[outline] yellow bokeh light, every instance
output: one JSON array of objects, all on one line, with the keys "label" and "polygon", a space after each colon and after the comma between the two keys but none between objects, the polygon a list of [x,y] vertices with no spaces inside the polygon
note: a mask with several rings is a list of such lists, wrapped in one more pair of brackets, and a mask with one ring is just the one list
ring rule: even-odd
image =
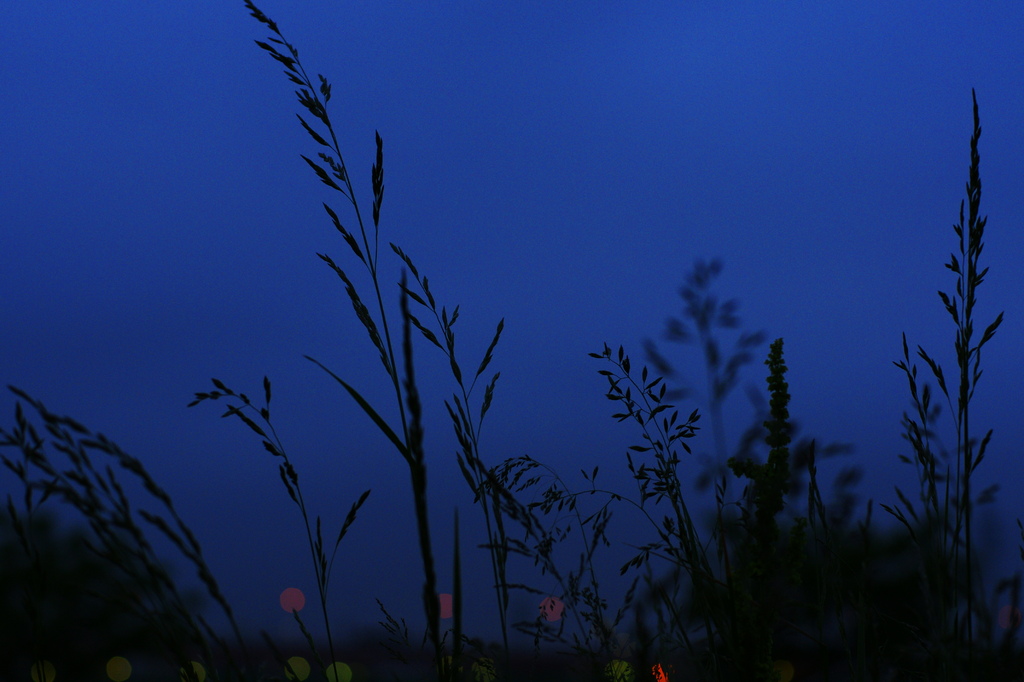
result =
[{"label": "yellow bokeh light", "polygon": [[46,660],[42,660],[33,664],[31,670],[31,678],[33,682],[53,682],[56,676],[56,672],[52,663]]},{"label": "yellow bokeh light", "polygon": [[310,673],[310,666],[306,659],[300,656],[293,656],[286,660],[291,669],[285,668],[285,675],[290,680],[297,680],[301,682],[307,679]]},{"label": "yellow bokeh light", "polygon": [[494,682],[497,678],[496,672],[493,660],[489,658],[481,658],[472,664],[472,670],[474,682]]},{"label": "yellow bokeh light", "polygon": [[[451,656],[444,656],[442,660],[446,669],[450,669],[453,665],[453,660]],[[458,671],[459,675],[463,672],[463,666],[459,666]]]},{"label": "yellow bokeh light", "polygon": [[774,662],[774,669],[780,673],[780,682],[791,682],[795,673],[794,666],[787,660],[778,660]]},{"label": "yellow bokeh light", "polygon": [[[452,656],[444,656],[441,660],[445,670],[452,670],[452,668],[455,664],[453,661]],[[458,674],[461,676],[462,675],[463,667],[459,666]]]},{"label": "yellow bokeh light", "polygon": [[126,658],[119,656],[114,656],[109,659],[106,665],[106,672],[108,677],[114,682],[125,682],[131,675],[132,667],[130,663]]},{"label": "yellow bokeh light", "polygon": [[[200,663],[196,661],[191,661],[191,665],[196,678],[200,682],[204,682],[206,678],[206,672],[204,666]],[[188,677],[184,669],[179,669],[180,677],[183,682],[189,682],[192,678]]]},{"label": "yellow bokeh light", "polygon": [[350,666],[342,662],[336,662],[326,668],[326,675],[328,682],[351,682],[353,674]]},{"label": "yellow bokeh light", "polygon": [[614,660],[606,666],[604,671],[607,682],[633,682],[635,678],[635,674],[632,667],[628,662],[621,660]]}]

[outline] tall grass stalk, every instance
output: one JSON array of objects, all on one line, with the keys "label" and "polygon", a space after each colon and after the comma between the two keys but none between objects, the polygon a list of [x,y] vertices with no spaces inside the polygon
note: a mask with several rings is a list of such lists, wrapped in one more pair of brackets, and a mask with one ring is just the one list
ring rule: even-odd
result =
[{"label": "tall grass stalk", "polygon": [[[959,259],[953,253],[945,267],[956,275],[955,295],[939,291],[939,297],[956,326],[955,347],[959,379],[956,410],[956,470],[951,492],[948,463],[943,474],[931,448],[929,424],[938,413],[930,408],[930,388],[926,385],[919,397],[916,380],[917,368],[911,365],[905,333],[903,337],[904,360],[893,363],[906,373],[920,423],[904,414],[905,437],[914,447],[914,462],[922,476],[921,500],[925,506],[925,528],[930,530],[930,536],[921,540],[922,560],[939,559],[939,565],[926,563],[928,584],[938,598],[935,605],[941,629],[936,634],[940,639],[934,642],[928,665],[935,679],[954,679],[960,653],[966,645],[968,679],[974,679],[975,669],[974,619],[975,609],[974,557],[972,543],[972,508],[971,476],[983,460],[993,430],[988,431],[975,452],[976,439],[971,438],[969,404],[982,374],[980,369],[981,349],[992,337],[1004,318],[1002,311],[986,328],[976,346],[971,346],[974,329],[973,313],[976,302],[976,289],[983,281],[988,268],[979,271],[978,260],[983,249],[983,237],[987,218],[980,217],[981,184],[978,146],[981,130],[976,94],[972,88],[973,114],[969,176],[966,185],[968,216],[965,224],[964,201],[960,204],[959,223],[953,226],[959,242]],[[953,413],[951,398],[941,366],[919,345],[917,355],[928,364]],[[912,531],[903,509],[917,520],[913,507],[898,487],[897,494],[905,507],[884,507]],[[960,580],[961,557],[966,571],[966,586]],[[990,499],[994,489],[981,493],[980,500]],[[953,572],[951,581],[943,572],[951,565]],[[938,483],[946,484],[940,497]],[[910,463],[909,457],[901,456],[903,462]]]},{"label": "tall grass stalk", "polygon": [[[341,278],[356,315],[377,351],[394,391],[400,426],[392,427],[359,391],[316,359],[306,356],[339,383],[400,453],[409,468],[424,577],[422,602],[440,680],[453,678],[461,642],[455,642],[452,658],[446,660],[440,627],[437,581],[429,518],[426,463],[423,442],[422,405],[416,381],[413,360],[412,326],[446,355],[462,396],[453,396],[454,407],[445,402],[463,450],[458,463],[473,486],[473,473],[485,470],[478,454],[479,427],[490,405],[498,373],[488,383],[477,422],[469,415],[469,400],[474,384],[489,364],[503,328],[502,320],[469,386],[464,383],[462,370],[456,358],[454,325],[460,312],[457,305],[450,314],[444,306],[439,311],[426,277],[421,277],[411,258],[395,244],[389,244],[416,280],[418,291],[409,288],[404,268],[400,281],[401,363],[397,357],[381,284],[379,265],[380,216],[384,190],[383,141],[376,133],[376,160],[371,171],[373,194],[372,217],[372,240],[361,213],[328,110],[332,85],[320,74],[316,86],[300,62],[297,49],[284,38],[277,25],[249,0],[245,1],[250,14],[274,33],[269,42],[255,41],[284,67],[288,79],[299,86],[298,101],[326,133],[325,137],[299,114],[300,123],[318,145],[326,149],[318,154],[320,162],[301,156],[325,185],[342,194],[352,206],[358,228],[358,238],[344,226],[337,213],[325,203],[324,207],[333,224],[368,273],[373,288],[376,316],[371,313],[345,270],[326,254],[317,254]],[[508,602],[500,519],[496,519],[497,542],[490,543],[503,636]],[[410,299],[433,314],[445,344],[410,311]],[[489,535],[491,530],[491,508],[481,500]],[[208,393],[197,393],[197,401],[216,396]]]},{"label": "tall grass stalk", "polygon": [[[933,453],[931,426],[938,412],[927,384],[920,390],[904,333],[903,360],[893,363],[906,374],[917,417],[903,416],[905,437],[911,445],[920,483],[921,515],[900,488],[894,490],[901,504],[884,507],[907,531],[894,538],[871,533],[872,501],[863,521],[849,525],[853,501],[844,491],[857,480],[856,468],[839,472],[836,501],[826,504],[818,484],[818,457],[843,451],[843,446],[816,447],[816,439],[795,444],[782,337],[771,343],[766,361],[769,409],[761,411],[732,456],[722,461],[727,450],[721,404],[764,333],[743,334],[733,357],[723,366],[712,327],[736,327],[734,301],[717,308],[707,289],[721,265],[699,266],[681,291],[704,357],[717,460],[698,482],[715,486],[715,506],[706,535],[699,533],[678,468],[690,458],[701,414],[695,409],[682,419],[665,380],[673,368],[649,343],[647,355],[659,374],[634,367],[622,346],[594,352],[618,421],[638,425],[641,438],[624,457],[636,494],[598,487],[598,467],[582,471],[585,487],[574,492],[555,470],[526,455],[488,466],[480,450],[481,426],[492,402],[499,373],[492,375],[477,406],[472,405],[474,386],[490,365],[505,322],[501,321],[471,379],[457,360],[454,328],[460,309],[438,306],[429,283],[402,248],[389,244],[401,263],[397,320],[388,313],[378,260],[384,179],[382,137],[376,134],[371,228],[364,222],[328,111],[332,88],[325,77],[310,78],[276,24],[247,0],[249,12],[273,34],[256,44],[282,65],[310,119],[298,120],[319,147],[318,161],[302,156],[320,180],[351,203],[357,228],[350,230],[327,203],[324,210],[366,273],[374,294],[368,307],[346,270],[325,254],[316,254],[337,274],[393,389],[398,420],[392,423],[354,387],[318,360],[305,356],[341,386],[408,465],[423,578],[422,605],[433,658],[431,676],[439,681],[513,679],[509,634],[509,594],[514,590],[545,598],[536,619],[511,624],[534,642],[570,646],[582,680],[665,679],[665,669],[711,682],[786,680],[786,656],[808,646],[821,666],[796,678],[829,679],[834,661],[844,665],[850,680],[915,679],[941,680],[1024,679],[1024,657],[1012,641],[1020,620],[1013,621],[997,649],[976,570],[971,507],[993,499],[993,487],[972,498],[971,477],[985,456],[991,429],[975,448],[969,404],[981,376],[981,350],[1002,322],[1001,312],[972,347],[976,290],[989,269],[978,269],[986,219],[979,217],[981,191],[978,146],[981,131],[975,95],[966,220],[960,202],[959,253],[945,266],[958,277],[954,294],[938,293],[955,323],[958,370],[956,474]],[[92,550],[137,585],[142,598],[128,606],[160,632],[166,649],[186,679],[197,680],[190,656],[225,663],[210,670],[212,680],[263,680],[266,671],[252,666],[231,609],[206,565],[197,540],[140,461],[75,421],[52,413],[25,392],[11,388],[42,417],[53,448],[68,458],[69,468],[56,465],[18,402],[13,432],[0,431],[0,448],[15,449],[20,457],[0,457],[24,486],[24,516],[9,494],[6,507],[25,554],[39,565],[30,516],[50,497],[64,500],[88,521],[97,539]],[[474,671],[465,669],[468,647],[484,653],[484,643],[464,633],[459,511],[453,513],[453,628],[442,633],[429,507],[421,389],[416,380],[413,341],[421,336],[447,358],[456,388],[446,406],[459,447],[455,460],[484,517],[501,638],[502,665],[497,670],[481,656]],[[304,522],[331,659],[335,661],[328,594],[336,551],[371,492],[367,490],[351,505],[330,551],[301,491],[299,472],[270,421],[271,381],[263,377],[263,407],[216,379],[188,405],[224,399],[224,417],[236,417],[261,438]],[[144,527],[154,528],[186,557],[226,618],[246,660],[236,662],[232,648],[190,606],[158,561]],[[597,556],[608,539],[614,501],[651,526],[655,536],[618,568]],[[92,458],[98,453],[137,479],[160,511],[133,508],[111,465],[97,469]],[[878,577],[912,545],[922,579],[920,593],[911,592],[917,575]],[[540,568],[541,588],[509,578],[509,556],[521,554]],[[609,604],[606,572],[635,573],[617,608]],[[578,564],[565,571],[558,559],[559,545],[570,537],[581,542]],[[381,605],[393,643],[408,645],[408,629]],[[333,677],[302,617],[293,615],[326,678]],[[939,363],[918,347],[951,408],[952,398]],[[42,661],[46,639],[30,601],[28,611]],[[1018,606],[1019,578],[998,584]],[[669,340],[692,340],[678,321],[669,324]],[[728,482],[743,482],[743,492],[729,500]],[[278,652],[278,663],[288,675],[297,674]],[[551,617],[554,603],[565,607],[565,617]],[[527,503],[520,497],[539,488],[539,497]],[[594,510],[584,509],[595,495],[601,501]]]}]

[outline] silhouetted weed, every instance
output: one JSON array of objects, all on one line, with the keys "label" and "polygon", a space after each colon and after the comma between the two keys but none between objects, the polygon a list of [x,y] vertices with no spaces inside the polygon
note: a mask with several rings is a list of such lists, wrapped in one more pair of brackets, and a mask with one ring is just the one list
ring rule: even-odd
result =
[{"label": "silhouetted weed", "polygon": [[[714,328],[738,328],[734,299],[719,306],[709,289],[722,264],[698,262],[680,292],[697,337],[682,320],[669,319],[667,340],[698,343],[704,356],[715,456],[704,458],[699,490],[714,485],[716,509],[704,534],[691,513],[678,468],[690,464],[702,414],[675,407],[687,394],[666,385],[679,374],[651,341],[644,344],[652,369],[634,366],[623,347],[595,352],[616,419],[639,428],[639,441],[624,454],[632,489],[629,493],[598,485],[599,468],[581,471],[584,487],[574,491],[556,470],[525,454],[488,464],[481,450],[481,425],[495,397],[498,372],[485,381],[482,396],[472,394],[492,362],[505,323],[501,320],[474,371],[466,372],[456,350],[458,308],[439,305],[429,282],[402,247],[389,245],[401,263],[397,313],[389,313],[378,259],[384,180],[382,138],[378,133],[372,170],[372,227],[364,223],[328,110],[332,86],[322,74],[313,81],[275,23],[248,0],[245,7],[274,35],[256,44],[282,65],[308,117],[298,120],[320,149],[315,159],[301,156],[320,180],[352,205],[356,229],[325,203],[325,212],[368,278],[361,283],[329,255],[317,254],[337,275],[393,390],[398,417],[393,424],[353,386],[318,360],[306,355],[349,395],[409,467],[423,580],[424,642],[430,644],[428,678],[439,682],[566,678],[567,673],[542,669],[542,645],[567,653],[577,679],[610,680],[910,680],[1022,679],[1024,656],[1012,639],[1020,624],[1019,577],[998,583],[995,596],[1009,594],[1002,616],[1006,632],[998,644],[992,630],[993,616],[980,589],[971,532],[973,506],[993,499],[994,488],[975,496],[970,484],[993,433],[973,439],[968,405],[980,378],[980,352],[1002,322],[1001,312],[972,347],[975,294],[988,269],[978,269],[986,218],[980,218],[979,121],[975,97],[967,216],[954,226],[961,252],[945,266],[958,277],[954,294],[939,293],[957,327],[955,345],[960,380],[955,411],[941,365],[919,348],[957,420],[956,467],[933,454],[933,424],[939,410],[927,385],[920,389],[904,335],[903,360],[894,364],[906,373],[917,416],[902,421],[914,456],[899,456],[919,473],[921,513],[898,487],[898,505],[881,505],[903,525],[894,535],[871,531],[873,502],[868,502],[864,519],[852,522],[859,468],[847,468],[837,477],[834,502],[825,503],[818,482],[818,458],[850,449],[805,439],[795,444],[782,337],[772,342],[766,358],[768,409],[757,391],[750,392],[759,414],[729,457],[721,405],[766,333],[740,334],[733,356],[723,363]],[[9,494],[6,506],[16,540],[30,565],[23,604],[39,678],[54,645],[39,608],[50,585],[40,546],[44,528],[32,520],[49,497],[61,500],[79,512],[92,531],[87,547],[133,589],[111,601],[145,622],[185,680],[266,680],[267,668],[252,662],[231,610],[203,557],[198,541],[139,460],[72,419],[52,413],[22,390],[10,389],[42,419],[48,439],[41,437],[18,402],[12,432],[1,431],[0,447],[20,454],[0,457],[25,488],[21,511]],[[452,627],[443,632],[428,507],[422,401],[434,399],[416,383],[414,348],[418,336],[449,362],[455,391],[444,402],[459,445],[455,461],[484,517],[501,642],[489,644],[463,631],[459,517],[454,512]],[[327,652],[321,652],[297,609],[292,612],[324,680],[340,678],[327,593],[337,550],[371,492],[367,490],[351,505],[330,547],[324,542],[322,518],[307,509],[297,469],[270,422],[271,381],[263,377],[263,407],[216,379],[188,405],[224,400],[224,417],[239,418],[278,462],[278,473],[305,526],[327,637]],[[154,529],[186,558],[230,626],[235,644],[213,631],[156,557],[150,537]],[[601,559],[614,509],[638,515],[654,532],[647,542],[630,543],[636,553],[620,567]],[[389,613],[379,599],[389,652],[414,676],[415,647],[405,620]],[[537,618],[509,624],[509,595],[513,590],[536,596]],[[526,671],[511,653],[509,627],[532,637],[535,657]],[[509,578],[509,557],[529,558],[544,588]],[[294,679],[306,675],[263,634],[281,675]],[[143,486],[147,509],[131,504],[117,473],[124,471]],[[608,582],[633,572],[619,605],[609,605]],[[559,560],[561,544],[579,541],[579,560],[567,569]],[[743,489],[730,497],[729,482]]]}]

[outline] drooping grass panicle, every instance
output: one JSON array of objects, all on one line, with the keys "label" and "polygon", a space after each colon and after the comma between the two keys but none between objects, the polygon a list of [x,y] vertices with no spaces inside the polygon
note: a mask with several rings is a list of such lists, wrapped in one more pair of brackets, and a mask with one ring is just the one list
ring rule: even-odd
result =
[{"label": "drooping grass panicle", "polygon": [[[300,116],[300,123],[318,145],[328,150],[319,156],[327,168],[306,156],[301,156],[324,184],[342,193],[354,208],[362,243],[343,224],[337,213],[325,204],[325,210],[358,259],[367,267],[376,297],[376,320],[362,300],[347,273],[325,254],[318,254],[342,279],[357,317],[366,329],[394,388],[401,429],[392,428],[376,409],[354,388],[313,358],[309,358],[338,381],[395,446],[409,465],[413,483],[421,550],[425,559],[433,560],[426,517],[426,484],[425,465],[413,450],[413,443],[422,437],[412,432],[411,418],[414,404],[418,404],[411,369],[411,344],[403,330],[403,352],[406,356],[406,381],[402,382],[380,285],[378,265],[380,214],[384,191],[383,144],[381,136],[376,134],[376,158],[371,170],[373,193],[373,244],[372,248],[327,109],[331,86],[324,76],[319,76],[319,88],[315,87],[299,60],[298,52],[282,35],[277,25],[250,1],[245,1],[250,13],[274,33],[269,42],[257,41],[258,45],[284,66],[287,78],[301,87],[297,94],[300,103],[327,131],[323,135]],[[460,466],[469,481],[475,477],[474,492],[479,493],[482,479],[476,474],[486,468],[479,460],[478,442],[480,425],[469,416],[469,395],[476,380],[489,364],[503,326],[502,321],[470,385],[466,387],[455,353],[454,324],[459,315],[457,306],[449,317],[445,307],[438,312],[427,278],[421,276],[409,257],[397,245],[391,244],[393,250],[406,262],[425,298],[412,291],[401,282],[403,329],[411,323],[430,341],[445,353],[463,395],[453,397],[460,419],[448,405],[462,448]],[[491,553],[503,633],[508,594],[503,592],[505,555],[495,548]],[[440,328],[444,343],[409,311],[405,297],[431,309]],[[495,506],[482,504],[489,535],[502,537],[501,520],[489,518]],[[424,596],[429,630],[436,645],[439,641],[431,602],[437,595]],[[488,385],[480,411],[481,423],[493,398],[497,373]],[[424,568],[431,586],[432,565]],[[501,541],[489,544],[500,548]]]},{"label": "drooping grass panicle", "polygon": [[[155,553],[144,526],[152,527],[171,542],[194,567],[196,574],[225,616],[247,662],[248,653],[231,608],[208,567],[197,539],[176,511],[168,494],[155,482],[138,459],[126,453],[101,433],[94,433],[71,418],[51,413],[42,403],[16,387],[8,388],[37,412],[51,440],[45,441],[28,421],[19,402],[16,411],[16,429],[10,434],[0,429],[0,448],[14,448],[22,453],[22,462],[1,455],[5,465],[19,476],[25,489],[25,505],[29,514],[49,496],[55,496],[79,511],[89,524],[96,541],[86,540],[86,548],[105,561],[137,590],[138,597],[125,604],[135,615],[152,625],[176,663],[191,670],[185,651],[193,647],[207,660],[212,662],[214,647],[225,655],[230,674],[241,680],[243,665],[234,659],[225,640],[214,632],[203,616],[193,616],[191,606]],[[159,513],[143,508],[133,508],[111,464],[97,470],[93,455],[109,457],[118,468],[132,475],[158,504]],[[46,452],[46,444],[68,458],[70,469],[57,465]],[[13,501],[8,499],[8,512],[15,516]],[[35,478],[31,468],[37,468],[42,474]]]},{"label": "drooping grass panicle", "polygon": [[[443,633],[429,515],[423,396],[414,367],[414,337],[421,336],[446,358],[456,388],[444,403],[457,441],[456,462],[483,514],[505,659],[502,674],[510,679],[508,620],[510,591],[564,600],[566,618],[519,621],[512,626],[539,643],[569,645],[583,664],[583,679],[627,680],[623,659],[642,664],[641,674],[663,681],[648,664],[681,655],[695,676],[710,681],[780,679],[779,659],[796,640],[811,644],[817,659],[846,658],[850,680],[866,681],[918,674],[934,680],[1024,679],[1022,657],[1011,639],[1021,621],[1016,610],[998,648],[972,548],[972,506],[992,500],[996,486],[974,494],[971,483],[993,434],[972,438],[969,404],[981,377],[981,350],[1003,321],[1001,312],[974,343],[975,292],[989,270],[979,266],[987,218],[980,217],[979,120],[975,95],[966,216],[962,200],[958,225],[959,252],[945,265],[957,278],[955,291],[938,295],[956,325],[955,347],[959,374],[955,406],[940,363],[918,346],[956,420],[956,466],[940,448],[934,426],[939,410],[927,383],[921,388],[904,333],[901,369],[906,374],[917,416],[902,420],[914,457],[899,456],[918,470],[921,508],[897,487],[898,505],[882,505],[907,531],[895,542],[870,532],[872,501],[862,522],[848,524],[853,498],[843,495],[826,505],[819,488],[818,461],[844,447],[795,440],[781,338],[771,345],[767,359],[770,408],[752,398],[758,414],[729,458],[722,404],[766,334],[741,334],[731,357],[725,360],[713,329],[738,327],[736,300],[720,303],[709,289],[722,264],[699,261],[680,291],[689,323],[670,318],[665,337],[671,342],[696,342],[702,351],[717,462],[700,473],[687,470],[700,413],[695,408],[684,421],[672,401],[686,397],[665,384],[681,376],[651,341],[644,345],[657,377],[646,366],[635,372],[623,347],[589,354],[613,367],[601,370],[618,421],[638,424],[642,439],[625,454],[636,497],[597,486],[598,467],[580,469],[586,486],[573,492],[555,470],[524,454],[495,465],[484,462],[480,438],[500,374],[495,372],[474,399],[477,381],[488,371],[505,324],[502,318],[474,373],[460,361],[455,330],[461,307],[443,305],[408,253],[388,241],[402,268],[398,289],[398,321],[388,311],[394,303],[381,287],[380,224],[384,187],[383,140],[375,130],[376,153],[371,169],[372,225],[365,225],[329,112],[332,86],[322,74],[312,79],[275,22],[247,0],[246,9],[273,34],[256,44],[282,65],[303,110],[298,121],[317,146],[317,154],[300,155],[319,180],[352,204],[357,230],[325,202],[328,217],[370,279],[362,284],[328,254],[316,254],[338,276],[394,391],[393,420],[326,365],[305,355],[340,385],[404,459],[409,471],[424,580],[421,597],[437,682],[459,680],[467,647],[484,648],[464,633],[464,577],[458,509],[453,516],[453,628]],[[207,566],[198,541],[140,461],[71,418],[54,415],[27,394],[11,389],[40,415],[50,440],[42,439],[17,402],[13,432],[0,431],[0,449],[16,449],[21,457],[0,457],[24,486],[24,518],[9,494],[6,505],[19,544],[34,567],[44,568],[32,534],[32,515],[52,497],[71,505],[89,522],[95,539],[89,548],[140,589],[125,607],[151,622],[185,678],[198,679],[188,663],[191,651],[212,662],[217,651],[229,666],[213,679],[249,680],[256,671],[235,661],[230,647],[190,605],[156,557],[150,531],[170,541],[188,560],[246,651],[232,611]],[[368,489],[352,504],[329,551],[321,517],[307,509],[297,468],[270,421],[271,380],[263,377],[264,407],[213,379],[214,390],[197,393],[190,404],[225,399],[227,411],[260,437],[305,524],[332,661],[335,653],[327,604],[330,578],[339,547],[369,495]],[[632,545],[637,552],[618,572],[638,571],[618,608],[609,607],[598,548],[609,546],[613,502],[625,502],[651,524],[655,537]],[[714,484],[716,509],[709,517],[710,535],[701,536],[682,482],[692,478],[701,491]],[[920,570],[904,582],[877,578],[910,547],[916,550]],[[511,555],[525,556],[540,572],[543,588],[508,577]],[[378,599],[394,649],[411,648],[406,620],[393,618]],[[579,561],[566,572],[556,560],[556,550],[572,533],[582,541]],[[806,516],[795,515],[787,533],[781,515],[802,497],[802,472],[807,471]],[[125,471],[145,489],[149,503],[140,508],[117,475]],[[325,677],[328,669],[303,618],[292,614]],[[1017,609],[1020,576],[996,585]],[[286,675],[295,679],[299,672],[262,633]],[[634,614],[637,652],[622,638],[627,614]],[[746,482],[739,500],[726,499],[730,474]],[[858,469],[846,469],[833,484],[838,493],[856,481]],[[493,666],[477,669],[477,679],[493,680]],[[46,447],[63,455],[69,464],[57,465]],[[583,509],[593,494],[602,498],[596,509]],[[655,578],[655,558],[669,569]],[[44,569],[32,589],[45,589]],[[362,298],[369,285],[376,301]],[[656,631],[644,618],[653,611]],[[641,578],[647,594],[635,595]]]},{"label": "drooping grass panicle", "polygon": [[[207,392],[196,392],[194,400],[187,405],[193,407],[205,401],[224,399],[229,403],[221,418],[236,417],[261,438],[263,448],[273,456],[281,459],[278,469],[281,480],[289,496],[299,509],[302,517],[312,558],[321,611],[324,619],[330,656],[334,660],[334,645],[328,611],[328,589],[335,558],[341,542],[356,518],[358,512],[370,495],[370,490],[364,491],[350,509],[336,537],[329,558],[325,547],[322,532],[322,521],[320,515],[316,515],[314,526],[301,489],[299,475],[271,420],[270,405],[272,393],[272,382],[265,376],[262,383],[265,403],[263,407],[257,407],[245,393],[236,392],[219,379],[212,379],[215,390]],[[252,412],[266,427],[262,426],[246,412]],[[321,661],[320,655],[314,648],[314,656]]]}]

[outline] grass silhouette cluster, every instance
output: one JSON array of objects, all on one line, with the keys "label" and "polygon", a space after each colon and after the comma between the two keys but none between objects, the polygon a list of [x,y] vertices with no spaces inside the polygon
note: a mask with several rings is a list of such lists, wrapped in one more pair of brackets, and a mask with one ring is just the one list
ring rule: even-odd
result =
[{"label": "grass silhouette cluster", "polygon": [[[916,497],[897,489],[898,504],[880,506],[903,525],[896,536],[873,532],[871,503],[863,520],[853,520],[857,468],[844,469],[827,504],[818,485],[818,461],[849,448],[793,439],[799,429],[790,416],[783,338],[772,342],[766,355],[768,404],[757,405],[757,418],[728,457],[721,403],[766,337],[763,332],[740,335],[734,354],[724,363],[714,328],[737,328],[736,301],[720,304],[708,291],[722,264],[698,262],[682,291],[686,321],[669,320],[666,340],[697,343],[704,354],[717,461],[709,461],[697,484],[714,488],[716,511],[707,530],[691,514],[678,470],[700,428],[698,409],[683,418],[674,403],[685,396],[667,388],[676,371],[653,342],[645,344],[648,366],[636,368],[622,346],[594,352],[619,421],[638,427],[641,440],[625,454],[634,493],[598,488],[598,468],[583,473],[586,487],[573,491],[554,469],[526,455],[497,462],[487,461],[480,430],[495,397],[500,373],[488,373],[505,324],[501,320],[480,359],[467,366],[455,343],[459,308],[442,305],[410,255],[393,243],[380,247],[384,178],[383,138],[376,134],[371,222],[364,221],[329,113],[332,86],[322,74],[312,79],[276,24],[248,0],[247,9],[272,35],[256,44],[282,65],[305,113],[298,120],[319,148],[316,157],[302,157],[321,181],[351,205],[351,219],[324,203],[325,212],[347,246],[354,271],[325,253],[317,255],[336,273],[393,389],[395,422],[339,374],[311,357],[373,423],[408,466],[422,570],[422,608],[432,667],[426,677],[437,681],[542,679],[542,671],[518,668],[509,644],[513,630],[530,635],[538,652],[547,646],[572,653],[573,672],[579,679],[618,680],[935,680],[1024,679],[1024,652],[1016,645],[1018,577],[996,586],[1010,610],[1004,635],[998,642],[986,596],[979,592],[971,510],[992,497],[993,489],[975,495],[971,482],[993,434],[989,430],[978,443],[969,405],[981,375],[981,350],[1002,323],[1002,313],[974,340],[976,293],[988,270],[979,265],[986,219],[980,216],[979,119],[976,97],[966,200],[955,228],[960,250],[946,266],[956,277],[955,292],[939,294],[956,326],[957,383],[949,386],[940,364],[921,347],[915,354],[927,364],[957,422],[955,461],[935,453],[937,406],[929,385],[921,383],[904,334],[902,360],[893,363],[906,374],[916,415],[904,415],[905,437],[914,454],[900,458],[917,469],[921,486]],[[254,660],[194,535],[140,459],[123,452],[110,439],[50,410],[23,390],[10,388],[41,420],[43,435],[18,402],[12,431],[0,430],[1,459],[25,489],[19,505],[8,495],[6,512],[30,570],[22,574],[23,611],[31,641],[25,657],[38,680],[46,677],[45,662],[60,659],[44,608],[51,568],[41,559],[40,508],[52,496],[77,510],[93,532],[85,545],[133,588],[112,598],[127,613],[142,620],[182,679],[241,680],[304,678],[278,651],[274,665]],[[424,392],[417,382],[413,350],[423,345],[446,356],[455,389],[444,403],[459,445],[455,461],[484,520],[501,641],[488,643],[467,632],[463,621],[459,521],[455,514],[451,628],[442,625],[423,436]],[[262,405],[216,379],[190,403],[225,402],[224,417],[237,418],[260,438],[305,526],[327,640],[323,651],[296,610],[292,613],[318,667],[313,679],[341,680],[331,627],[330,582],[337,550],[371,491],[355,499],[336,533],[324,538],[324,519],[306,506],[298,470],[270,423],[271,380],[263,377]],[[610,606],[602,583],[609,565],[599,557],[612,511],[624,504],[651,524],[652,538],[612,572],[632,577],[621,604]],[[230,638],[213,630],[167,572],[153,549],[153,532],[170,540],[190,564],[230,627]],[[401,267],[397,315],[383,290],[380,251],[397,256]],[[510,594],[517,590],[536,595],[542,606],[535,620],[510,623]],[[390,649],[399,658],[411,643],[406,622],[381,606]],[[509,577],[509,558],[526,556],[558,593]],[[555,547],[571,536],[582,543],[578,564],[567,568],[555,559]],[[141,482],[149,500],[129,502],[119,475]],[[892,558],[912,558],[914,567],[902,573],[885,568]],[[810,662],[794,671],[798,651]]]}]

